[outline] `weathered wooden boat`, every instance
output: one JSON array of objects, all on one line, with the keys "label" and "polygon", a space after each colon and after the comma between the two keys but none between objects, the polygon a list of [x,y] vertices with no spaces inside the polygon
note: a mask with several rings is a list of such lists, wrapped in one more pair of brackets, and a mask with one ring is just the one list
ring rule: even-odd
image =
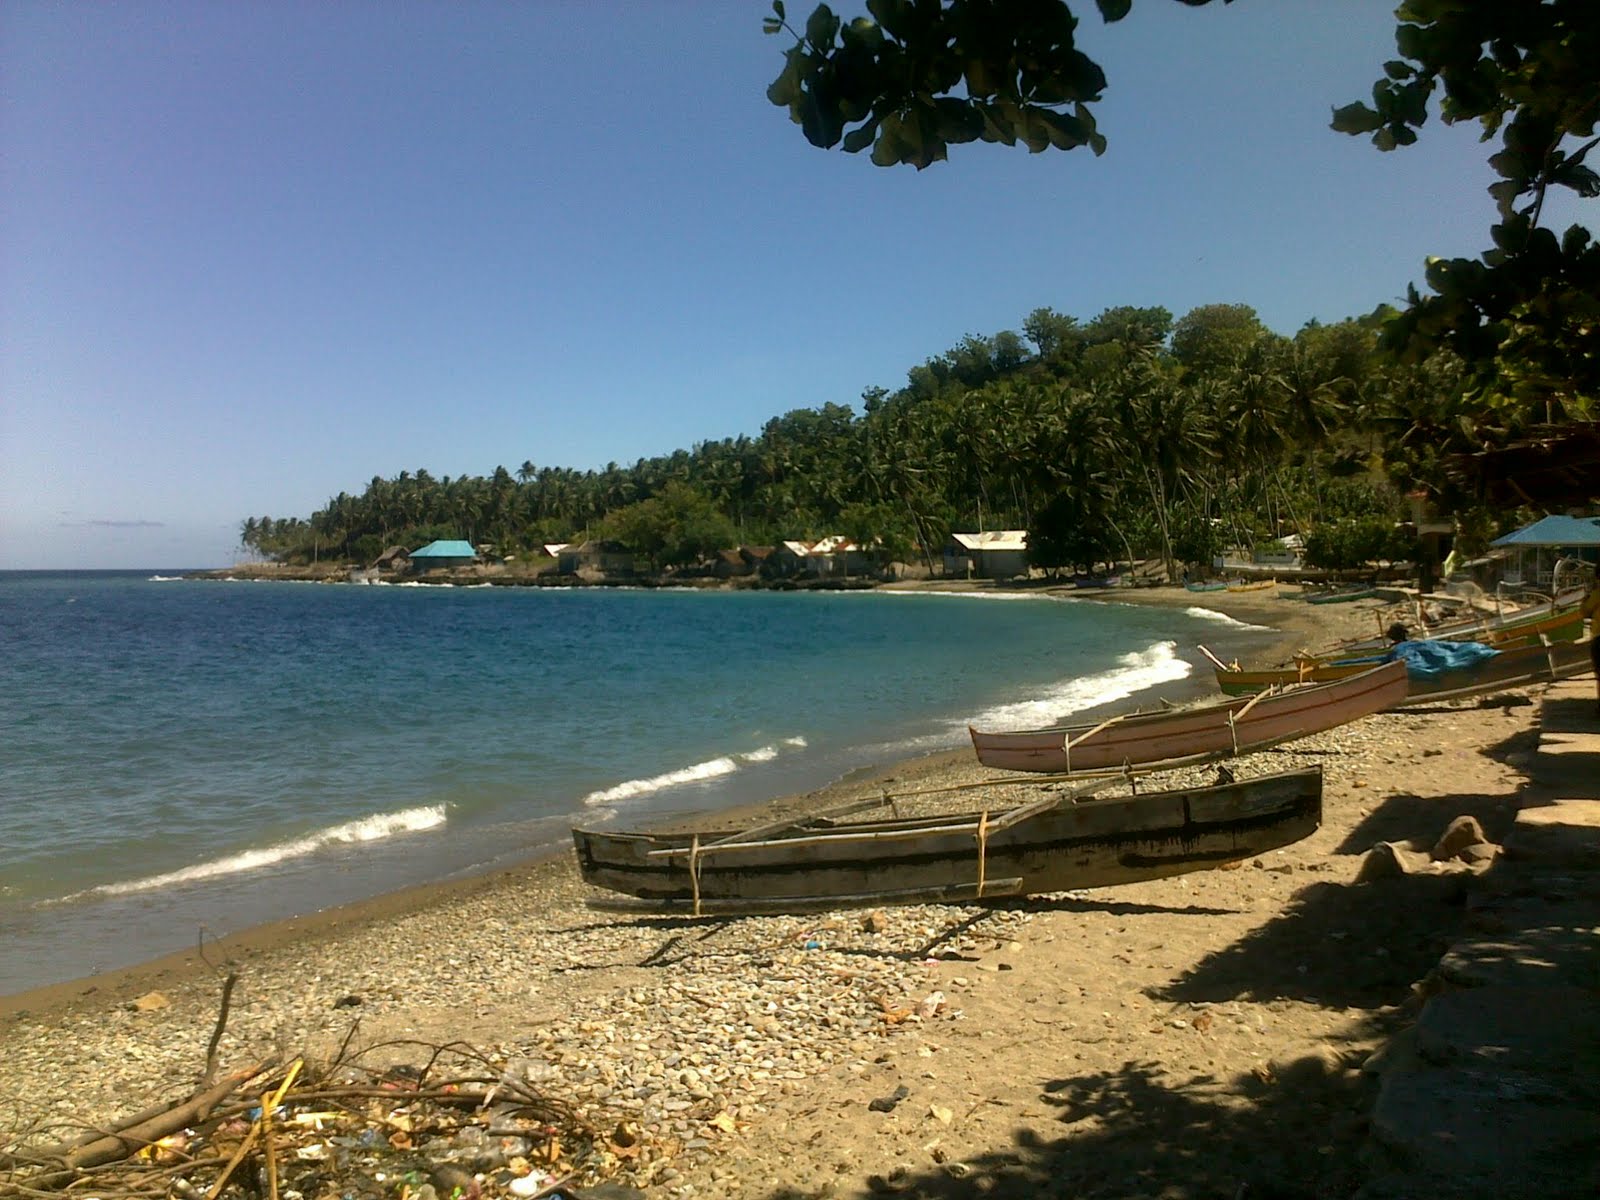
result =
[{"label": "weathered wooden boat", "polygon": [[1371,587],[1342,591],[1310,595],[1305,598],[1308,603],[1316,605],[1343,603],[1377,597],[1377,589]]},{"label": "weathered wooden boat", "polygon": [[1345,679],[1371,669],[1382,659],[1373,658],[1357,662],[1336,661],[1324,662],[1313,659],[1298,660],[1294,666],[1280,668],[1244,669],[1234,665],[1214,663],[1213,670],[1221,691],[1228,696],[1249,696],[1270,688],[1279,688],[1307,683],[1325,683]]},{"label": "weathered wooden boat", "polygon": [[1225,591],[1228,585],[1222,580],[1201,582],[1189,582],[1184,585],[1187,591],[1199,593]]},{"label": "weathered wooden boat", "polygon": [[[1382,655],[1343,657],[1298,656],[1286,667],[1241,669],[1238,664],[1224,664],[1202,645],[1200,650],[1211,660],[1219,687],[1227,695],[1250,695],[1269,687],[1309,682],[1329,682],[1358,674],[1383,660]],[[1475,630],[1476,637],[1464,632],[1454,637],[1430,640],[1477,641],[1499,650],[1540,649],[1548,642],[1576,640],[1582,634],[1582,618],[1576,609],[1569,612],[1548,616],[1519,625]]]},{"label": "weathered wooden boat", "polygon": [[1393,707],[1401,707],[1488,694],[1512,688],[1552,682],[1581,675],[1591,670],[1590,638],[1578,642],[1566,641],[1505,650],[1478,664],[1443,673],[1432,679],[1410,678],[1407,696]]},{"label": "weathered wooden boat", "polygon": [[[1483,617],[1431,627],[1414,623],[1412,627],[1427,632],[1419,635],[1434,640],[1463,640],[1480,641],[1493,646],[1509,648],[1517,644],[1540,644],[1540,634],[1552,640],[1575,640],[1582,635],[1582,619],[1578,609],[1579,596],[1556,603],[1545,603],[1495,617]],[[1344,643],[1335,649],[1316,656],[1322,658],[1345,658],[1368,651],[1384,651],[1390,646],[1391,638],[1381,636]],[[1380,630],[1384,618],[1379,615]]]},{"label": "weathered wooden boat", "polygon": [[[1436,678],[1408,677],[1406,693],[1387,707],[1394,708],[1559,680],[1579,675],[1589,668],[1589,641],[1551,640],[1529,645],[1498,647],[1499,653],[1483,662],[1440,673]],[[1308,664],[1303,668],[1244,670],[1221,663],[1202,648],[1212,660],[1219,687],[1230,696],[1247,696],[1304,679],[1315,682],[1339,681],[1371,669],[1372,661]]]},{"label": "weathered wooden boat", "polygon": [[1119,885],[1206,869],[1264,853],[1307,837],[1321,824],[1322,776],[1318,768],[1180,790],[1101,798],[1059,792],[1014,809],[917,818],[836,823],[825,819],[741,831],[660,834],[573,829],[579,869],[586,882],[636,899],[596,899],[593,907],[709,915],[808,911],[901,903],[957,902]]},{"label": "weathered wooden boat", "polygon": [[1124,715],[1093,725],[1073,725],[1018,732],[987,732],[968,728],[978,757],[985,765],[1001,769],[1063,773],[1103,770],[1174,760],[1196,761],[1242,754],[1335,727],[1394,705],[1405,697],[1408,685],[1404,663],[1381,664],[1343,680],[1259,693],[1247,699],[1234,699],[1185,709]]},{"label": "weathered wooden boat", "polygon": [[1246,581],[1242,580],[1226,584],[1226,590],[1231,593],[1241,593],[1274,589],[1278,586],[1276,578],[1271,580]]}]

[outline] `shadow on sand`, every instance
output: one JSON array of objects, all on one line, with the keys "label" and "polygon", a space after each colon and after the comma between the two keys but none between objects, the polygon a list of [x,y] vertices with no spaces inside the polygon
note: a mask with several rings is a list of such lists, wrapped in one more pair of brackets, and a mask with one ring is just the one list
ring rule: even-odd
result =
[{"label": "shadow on sand", "polygon": [[[1228,1081],[1201,1075],[1173,1083],[1156,1063],[1130,1062],[1113,1071],[1039,1079],[1040,1099],[1058,1115],[1033,1127],[1018,1127],[1010,1142],[977,1155],[886,1178],[874,1176],[864,1185],[831,1193],[838,1196],[976,1200],[980,1198],[1083,1200],[1101,1197],[1160,1197],[1164,1200],[1300,1200],[1351,1196],[1362,1180],[1357,1154],[1366,1129],[1362,1113],[1370,1098],[1362,1075],[1336,1059],[1308,1057],[1282,1067]],[[787,1188],[768,1193],[768,1200],[806,1200],[820,1193]]]},{"label": "shadow on sand", "polygon": [[[1352,1011],[1342,1035],[1311,1056],[1231,1077],[1199,1075],[1175,1079],[1157,1063],[1130,1062],[1115,1071],[1075,1074],[1070,1063],[1041,1064],[1040,1099],[1058,1113],[1053,1120],[1017,1125],[1010,1138],[959,1164],[931,1164],[898,1177],[872,1179],[833,1194],[863,1197],[893,1195],[961,1200],[983,1197],[1161,1197],[1167,1200],[1308,1200],[1352,1196],[1366,1178],[1358,1153],[1365,1137],[1372,1085],[1357,1068],[1372,1043],[1413,1017],[1418,997],[1411,986],[1430,975],[1463,923],[1466,882],[1459,876],[1414,875],[1363,884],[1312,883],[1297,892],[1280,914],[1236,942],[1219,949],[1152,995],[1168,1002],[1299,1001]],[[1436,801],[1437,811],[1466,811],[1482,797],[1458,796]],[[803,1193],[780,1189],[766,1200],[794,1200]]]},{"label": "shadow on sand", "polygon": [[1403,792],[1387,796],[1351,829],[1333,852],[1342,855],[1362,855],[1379,842],[1404,842],[1414,839],[1425,849],[1433,843],[1455,817],[1468,814],[1477,819],[1489,840],[1499,844],[1515,822],[1516,800],[1506,795],[1459,794],[1429,798]]}]

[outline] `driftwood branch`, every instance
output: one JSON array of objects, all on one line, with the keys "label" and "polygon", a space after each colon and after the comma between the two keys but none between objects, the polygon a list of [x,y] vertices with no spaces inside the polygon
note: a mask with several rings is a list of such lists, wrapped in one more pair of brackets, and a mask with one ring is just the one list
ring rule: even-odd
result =
[{"label": "driftwood branch", "polygon": [[[25,1142],[0,1155],[0,1200],[63,1200],[91,1195],[106,1200],[219,1200],[242,1189],[260,1200],[281,1200],[303,1175],[294,1151],[327,1138],[322,1123],[329,1120],[340,1135],[359,1130],[391,1136],[387,1111],[406,1111],[419,1129],[476,1126],[500,1137],[528,1136],[527,1121],[560,1129],[567,1154],[550,1151],[552,1175],[529,1199],[557,1193],[580,1196],[572,1181],[595,1169],[594,1148],[603,1145],[593,1116],[568,1099],[544,1094],[499,1056],[462,1042],[440,1044],[406,1039],[355,1048],[352,1033],[339,1048],[340,1077],[298,1059],[284,1067],[274,1060],[205,1083],[186,1099],[121,1117],[100,1128],[65,1122],[35,1125],[31,1138],[60,1138],[58,1145]],[[231,975],[224,991],[207,1055],[206,1076],[212,1075],[231,1003]],[[389,1067],[370,1058],[399,1047],[424,1051],[413,1059],[419,1066]],[[389,1138],[397,1153],[411,1149]]]},{"label": "driftwood branch", "polygon": [[162,1110],[159,1114],[83,1144],[56,1158],[61,1168],[29,1179],[27,1184],[31,1189],[58,1190],[71,1183],[79,1170],[127,1158],[148,1146],[203,1119],[223,1100],[266,1069],[266,1064],[233,1074],[184,1102]]},{"label": "driftwood branch", "polygon": [[219,1044],[226,1026],[230,1010],[232,992],[238,980],[238,971],[230,971],[224,982],[221,996],[218,1016],[207,1048],[205,1067],[200,1086],[207,1087],[212,1083],[217,1069]]}]

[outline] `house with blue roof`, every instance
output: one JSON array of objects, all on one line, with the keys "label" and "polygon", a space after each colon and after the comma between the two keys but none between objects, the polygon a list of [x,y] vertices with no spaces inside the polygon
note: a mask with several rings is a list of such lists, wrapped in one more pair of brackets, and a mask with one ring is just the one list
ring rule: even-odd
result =
[{"label": "house with blue roof", "polygon": [[419,571],[472,565],[479,561],[477,553],[469,542],[462,540],[436,540],[410,553],[412,569]]},{"label": "house with blue roof", "polygon": [[[1563,561],[1588,564],[1591,576],[1600,560],[1600,517],[1553,514],[1491,542],[1492,547],[1518,550],[1521,579],[1530,585],[1549,590],[1562,581],[1556,579],[1557,565]],[[1532,566],[1530,571],[1527,554],[1532,551]]]}]

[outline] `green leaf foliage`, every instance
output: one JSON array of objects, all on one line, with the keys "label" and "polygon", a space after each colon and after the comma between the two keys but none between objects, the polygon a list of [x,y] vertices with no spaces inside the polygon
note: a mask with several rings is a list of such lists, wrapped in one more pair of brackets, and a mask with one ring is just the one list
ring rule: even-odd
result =
[{"label": "green leaf foliage", "polygon": [[[883,166],[909,164],[920,169],[947,158],[948,147],[978,140],[1011,145],[1021,142],[1033,153],[1089,145],[1098,156],[1107,147],[1086,107],[1100,99],[1107,82],[1101,67],[1075,47],[1076,18],[1065,0],[867,0],[868,17],[842,22],[826,4],[814,8],[796,45],[805,54],[788,53],[782,74],[767,91],[771,103],[786,108],[812,145],[855,152],[871,147],[872,162]],[[1100,15],[1107,22],[1119,21],[1131,10],[1131,0],[1096,0]],[[1194,7],[1209,0],[1181,0]]]},{"label": "green leaf foliage", "polygon": [[[1584,160],[1600,139],[1600,4],[1590,0],[1404,0],[1396,11],[1396,57],[1384,63],[1370,100],[1332,108],[1331,127],[1390,151],[1414,144],[1432,112],[1446,123],[1476,121],[1486,140],[1500,140],[1489,161],[1498,178],[1487,187],[1498,214],[1490,248],[1476,260],[1457,259],[1427,268],[1431,297],[1414,296],[1407,312],[1389,325],[1384,344],[1413,364],[1442,351],[1466,360],[1480,409],[1505,410],[1513,423],[1537,402],[1569,412],[1591,411],[1600,387],[1600,366],[1594,349],[1594,251],[1570,233],[1561,239],[1535,237],[1549,188],[1562,188],[1585,200],[1600,196],[1600,175]],[[824,3],[813,10],[767,93],[817,146],[869,152],[874,165],[925,168],[948,157],[949,147],[980,140],[1040,152],[1088,146],[1098,156],[1108,145],[1092,114],[1107,85],[1103,70],[1076,45],[1078,19],[1067,0],[865,0],[868,15],[843,21]],[[1132,0],[1094,0],[1102,21],[1119,22],[1131,12]],[[1104,366],[1124,362],[1126,349],[1100,342],[1089,355]]]},{"label": "green leaf foliage", "polygon": [[1429,262],[1426,277],[1432,296],[1412,295],[1409,309],[1386,330],[1385,346],[1414,364],[1445,350],[1471,364],[1471,383],[1481,408],[1517,421],[1535,406],[1572,413],[1589,412],[1600,389],[1594,297],[1597,263],[1586,238],[1569,233],[1561,239],[1538,227],[1550,188],[1564,188],[1587,200],[1600,195],[1600,178],[1585,163],[1600,116],[1600,5],[1583,1],[1464,3],[1454,0],[1406,0],[1397,10],[1396,44],[1401,58],[1385,64],[1370,107],[1357,103],[1334,110],[1333,129],[1368,136],[1382,150],[1413,144],[1433,105],[1444,123],[1476,121],[1486,141],[1499,137],[1499,147],[1487,160],[1498,178],[1487,187],[1500,220],[1490,229],[1493,246],[1478,258]]}]

